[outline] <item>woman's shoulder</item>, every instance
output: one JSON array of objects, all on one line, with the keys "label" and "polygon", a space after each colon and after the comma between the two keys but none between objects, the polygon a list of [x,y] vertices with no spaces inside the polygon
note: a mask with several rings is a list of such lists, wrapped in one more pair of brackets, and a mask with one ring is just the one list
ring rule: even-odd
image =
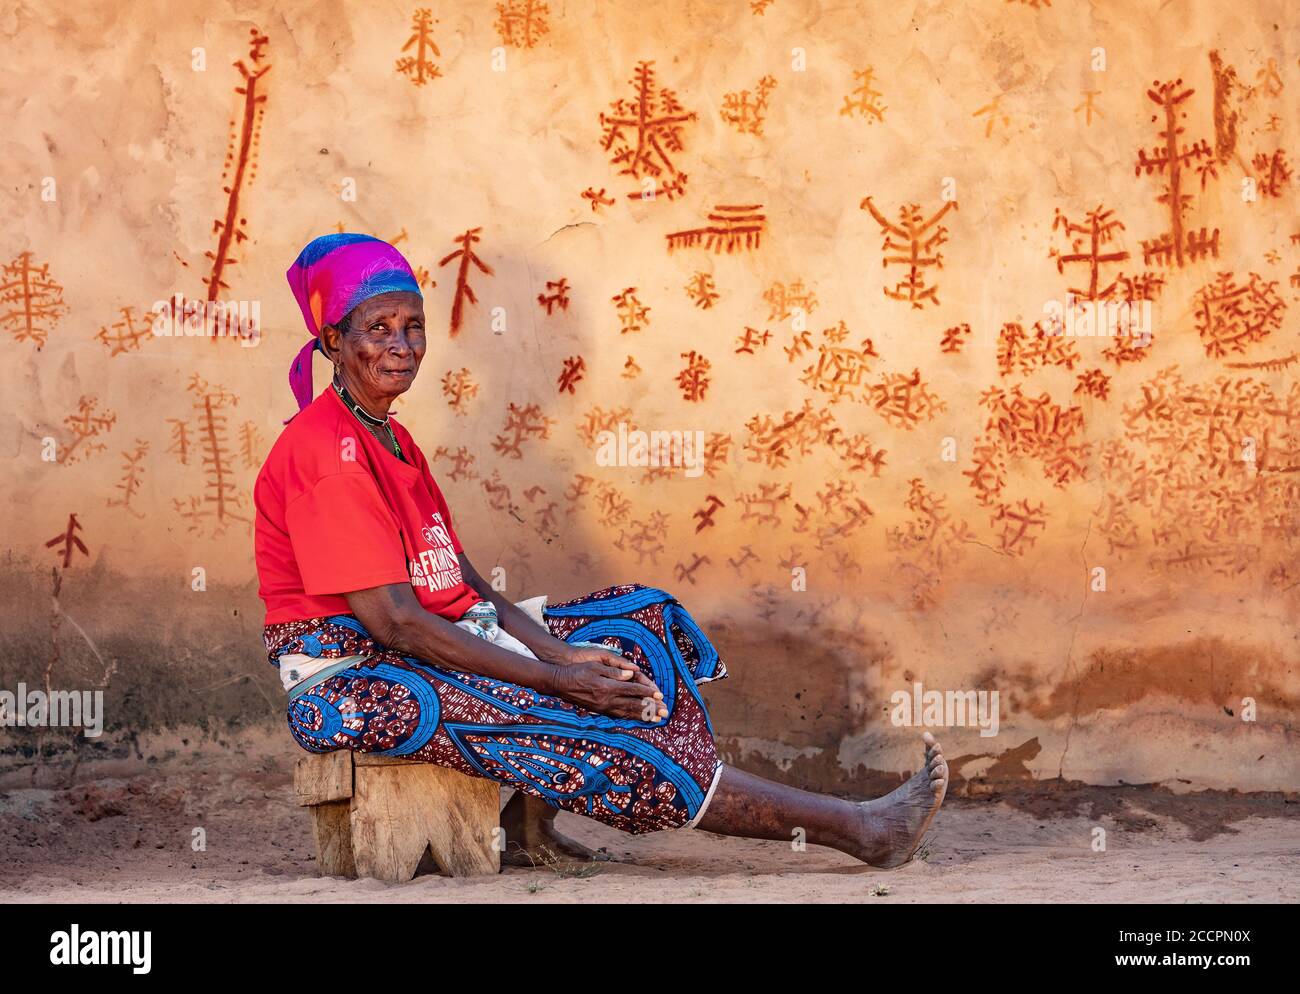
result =
[{"label": "woman's shoulder", "polygon": [[331,403],[328,389],[290,420],[272,446],[258,477],[278,477],[285,480],[291,480],[299,486],[309,486],[323,477],[346,472],[369,472],[354,425],[344,416],[348,412],[339,404]]}]

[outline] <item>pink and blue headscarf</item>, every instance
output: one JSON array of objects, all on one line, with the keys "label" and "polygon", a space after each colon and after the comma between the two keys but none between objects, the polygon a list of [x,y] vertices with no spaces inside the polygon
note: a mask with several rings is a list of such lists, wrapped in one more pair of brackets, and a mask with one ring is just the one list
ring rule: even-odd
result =
[{"label": "pink and blue headscarf", "polygon": [[285,275],[301,310],[308,330],[314,337],[298,353],[290,368],[289,381],[300,410],[310,404],[314,396],[311,363],[313,351],[321,349],[321,328],[337,323],[362,301],[379,294],[396,291],[421,292],[412,269],[402,254],[389,243],[371,236],[352,233],[336,233],[315,238],[304,248]]}]

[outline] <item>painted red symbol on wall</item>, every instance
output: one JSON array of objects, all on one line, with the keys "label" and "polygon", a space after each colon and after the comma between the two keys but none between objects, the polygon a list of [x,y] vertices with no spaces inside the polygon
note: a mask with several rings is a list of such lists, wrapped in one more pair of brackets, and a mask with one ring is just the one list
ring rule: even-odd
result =
[{"label": "painted red symbol on wall", "polygon": [[473,379],[470,371],[466,366],[458,370],[450,370],[442,377],[441,386],[443,395],[447,400],[448,406],[459,415],[464,415],[468,413],[468,401],[477,395],[479,391],[479,386]]},{"label": "painted red symbol on wall", "polygon": [[106,505],[122,507],[137,517],[144,517],[143,513],[136,511],[131,502],[138,494],[144,470],[143,462],[149,448],[148,440],[137,439],[132,450],[122,452],[122,476],[114,487],[121,495],[117,498],[109,498]]},{"label": "painted red symbol on wall", "polygon": [[930,421],[946,409],[946,404],[923,384],[918,368],[912,374],[896,373],[883,374],[879,383],[869,386],[867,401],[889,424],[910,430],[923,421]]},{"label": "painted red symbol on wall", "polygon": [[1078,376],[1074,393],[1087,395],[1103,401],[1108,399],[1110,388],[1110,377],[1106,376],[1100,369],[1092,369]]},{"label": "painted red symbol on wall", "polygon": [[942,268],[943,255],[936,250],[948,240],[948,229],[938,223],[948,211],[957,207],[957,201],[951,200],[928,218],[923,218],[919,204],[906,204],[899,208],[899,222],[891,222],[882,215],[872,202],[871,196],[866,196],[860,204],[860,209],[868,210],[881,228],[884,238],[881,250],[900,254],[886,254],[881,262],[883,266],[900,265],[907,267],[908,275],[892,289],[886,287],[882,290],[888,298],[909,302],[914,309],[922,309],[926,302],[938,305],[937,286],[926,287],[924,269],[929,267]]},{"label": "painted red symbol on wall", "polygon": [[841,346],[848,333],[847,327],[842,321],[838,326],[822,330],[823,343],[818,345],[818,358],[816,363],[806,367],[800,381],[817,392],[828,394],[830,403],[836,403],[846,397],[853,399],[865,399],[862,388],[864,377],[870,370],[870,360],[879,358],[870,339],[863,339],[857,349]]},{"label": "painted red symbol on wall", "polygon": [[440,57],[441,53],[432,39],[432,27],[435,22],[430,9],[421,8],[416,10],[412,18],[411,35],[401,49],[402,52],[414,52],[396,60],[396,71],[406,76],[416,86],[423,86],[429,81],[442,75],[437,65],[432,62],[428,55]]},{"label": "painted red symbol on wall", "polygon": [[761,211],[762,204],[745,205],[717,205],[706,216],[707,224],[666,234],[667,246],[670,255],[674,249],[702,246],[707,251],[719,254],[724,251],[730,254],[740,249],[749,251],[759,247],[767,219]]},{"label": "painted red symbol on wall", "polygon": [[798,411],[785,411],[778,420],[769,414],[755,415],[745,423],[750,435],[744,445],[751,462],[760,462],[769,468],[780,468],[786,465],[792,454],[806,455],[825,440],[828,431],[835,421],[829,411],[818,411],[806,400]]},{"label": "painted red symbol on wall", "polygon": [[970,339],[972,332],[969,323],[963,323],[946,329],[940,344],[940,349],[942,353],[953,354],[960,353],[965,343]]},{"label": "painted red symbol on wall", "polygon": [[774,77],[767,75],[759,80],[753,93],[749,89],[725,93],[720,113],[723,121],[730,125],[741,134],[748,133],[758,136],[763,134],[763,125],[768,108],[768,101],[772,90],[776,87],[777,83]]},{"label": "painted red symbol on wall", "polygon": [[1215,280],[1198,291],[1194,298],[1196,326],[1208,357],[1220,358],[1230,352],[1242,353],[1248,345],[1262,340],[1281,327],[1286,305],[1276,291],[1277,281],[1265,281],[1257,274],[1251,273],[1246,284],[1239,284],[1232,273],[1220,273]]},{"label": "painted red symbol on wall", "polygon": [[451,464],[451,468],[447,477],[455,482],[465,479],[475,479],[480,476],[474,468],[476,457],[468,447],[462,446],[453,451],[449,447],[441,446],[434,450],[432,461],[436,462],[442,459],[448,460]]},{"label": "painted red symbol on wall", "polygon": [[815,294],[810,288],[806,288],[802,280],[796,280],[787,285],[778,281],[771,284],[761,297],[769,304],[768,321],[786,320],[792,318],[797,312],[805,318],[813,312],[818,304]]},{"label": "painted red symbol on wall", "polygon": [[0,271],[0,326],[13,335],[18,342],[33,341],[39,349],[46,343],[49,333],[69,310],[63,299],[63,286],[50,276],[48,263],[39,266],[33,265],[31,252],[22,252]]},{"label": "painted red symbol on wall", "polygon": [[503,511],[522,522],[519,506],[512,500],[510,488],[502,480],[498,470],[494,470],[491,477],[482,479],[481,484],[488,498],[489,506],[494,510]]},{"label": "painted red symbol on wall", "polygon": [[704,507],[695,511],[692,516],[699,522],[695,530],[697,534],[706,528],[715,526],[714,517],[718,509],[726,506],[724,502],[714,494],[708,494]]},{"label": "painted red symbol on wall", "polygon": [[727,561],[729,566],[739,575],[745,565],[751,562],[756,562],[761,560],[754,552],[750,545],[742,545],[739,550],[744,554],[737,558],[729,557]]},{"label": "painted red symbol on wall", "polygon": [[787,356],[788,361],[792,362],[806,352],[812,350],[812,343],[811,332],[806,330],[792,334],[790,345],[782,347]]},{"label": "painted red symbol on wall", "polygon": [[686,359],[686,366],[677,374],[676,382],[685,400],[695,402],[702,400],[711,381],[709,373],[711,364],[709,360],[692,350],[681,354],[681,358]]},{"label": "painted red symbol on wall", "polygon": [[685,290],[689,299],[702,309],[709,310],[719,298],[713,278],[710,274],[701,271],[693,274],[691,280],[685,285]]},{"label": "painted red symbol on wall", "polygon": [[615,200],[606,196],[606,190],[602,187],[598,192],[590,186],[580,194],[585,199],[589,200],[591,208],[594,213],[600,213],[603,207],[613,205]]},{"label": "painted red symbol on wall", "polygon": [[1250,162],[1257,173],[1257,189],[1262,196],[1273,198],[1282,197],[1292,178],[1292,171],[1286,160],[1285,150],[1279,149],[1270,154],[1261,152],[1256,154]]},{"label": "painted red symbol on wall", "polygon": [[191,438],[199,453],[204,480],[201,492],[184,499],[173,499],[173,506],[186,521],[190,532],[211,529],[213,536],[220,536],[233,522],[251,524],[249,517],[241,512],[248,502],[248,492],[236,482],[229,436],[228,411],[238,404],[238,397],[223,388],[209,383],[197,374],[193,374],[186,388],[192,395],[193,417]]},{"label": "painted red symbol on wall", "polygon": [[600,433],[605,431],[618,432],[620,423],[626,425],[626,431],[635,430],[636,426],[631,419],[631,411],[629,407],[607,410],[594,404],[578,424],[576,429],[578,437],[589,447],[595,447]]},{"label": "painted red symbol on wall", "polygon": [[[619,173],[641,181],[650,180],[671,199],[682,192],[687,176],[678,170],[672,157],[683,151],[683,125],[696,119],[696,113],[685,111],[672,90],[659,86],[651,60],[638,63],[630,82],[635,92],[630,99],[617,99],[611,105],[611,111],[600,113],[600,123],[603,129],[601,144],[604,150],[612,153],[610,162],[619,167]],[[628,193],[629,198],[643,198],[643,190]]]},{"label": "painted red symbol on wall", "polygon": [[947,498],[928,489],[918,477],[909,482],[909,496],[904,505],[913,516],[902,525],[888,529],[886,534],[888,547],[898,552],[903,575],[910,581],[913,606],[919,609],[927,609],[936,603],[943,572],[964,558],[966,542],[973,541],[968,523],[954,517],[946,508]]},{"label": "painted red symbol on wall", "polygon": [[1155,238],[1142,241],[1144,262],[1183,267],[1186,263],[1208,256],[1218,257],[1219,230],[1208,236],[1204,227],[1197,231],[1185,231],[1184,222],[1192,197],[1183,191],[1184,170],[1193,169],[1200,173],[1202,191],[1209,177],[1217,177],[1215,156],[1207,142],[1202,138],[1189,146],[1180,140],[1185,129],[1179,121],[1188,117],[1182,106],[1195,91],[1185,87],[1180,78],[1170,83],[1154,82],[1146,95],[1159,108],[1152,120],[1158,122],[1163,115],[1163,128],[1159,133],[1160,142],[1150,153],[1140,148],[1134,174],[1163,175],[1167,182],[1157,200],[1169,211],[1169,229]]},{"label": "painted red symbol on wall", "polygon": [[601,524],[612,526],[620,524],[629,517],[632,507],[631,503],[622,492],[604,482],[597,484],[596,497],[596,503],[598,518]]},{"label": "painted red symbol on wall", "polygon": [[1015,504],[1001,504],[990,520],[996,529],[999,547],[1002,551],[1014,556],[1021,556],[1033,546],[1038,536],[1046,526],[1045,502],[1034,504],[1027,500],[1022,499]]},{"label": "painted red symbol on wall", "polygon": [[245,421],[240,426],[238,432],[238,448],[239,456],[242,466],[247,469],[259,469],[264,459],[263,451],[264,443],[260,430],[253,421]]},{"label": "painted red symbol on wall", "polygon": [[575,385],[584,379],[585,361],[582,356],[573,356],[563,360],[563,367],[557,383],[559,393],[568,392],[575,395]]},{"label": "painted red symbol on wall", "polygon": [[144,340],[153,336],[152,321],[148,318],[142,318],[133,314],[133,308],[129,306],[120,309],[121,319],[113,324],[101,327],[95,338],[109,348],[109,358],[139,349]]},{"label": "painted red symbol on wall", "polygon": [[81,531],[82,527],[75,514],[70,514],[66,528],[62,533],[49,540],[45,544],[48,549],[62,545],[62,567],[69,568],[74,551],[78,551],[83,555],[88,557],[88,551],[86,545],[76,533]]},{"label": "painted red symbol on wall", "polygon": [[60,449],[57,462],[61,464],[72,464],[106,449],[106,445],[97,439],[111,430],[117,419],[116,414],[112,412],[98,413],[98,401],[92,396],[84,396],[79,399],[77,411],[64,418],[64,426],[72,436],[72,441]]},{"label": "painted red symbol on wall", "polygon": [[763,348],[767,346],[771,338],[771,331],[765,330],[760,333],[754,328],[746,327],[743,335],[737,338],[737,348],[733,351],[738,354],[756,354],[756,348]]},{"label": "painted red symbol on wall", "polygon": [[497,20],[494,26],[504,44],[518,48],[529,49],[535,46],[540,38],[549,32],[548,16],[549,6],[540,0],[504,0],[496,4]]},{"label": "painted red symbol on wall", "polygon": [[854,71],[855,87],[845,98],[839,112],[841,116],[854,116],[866,118],[870,124],[883,120],[883,115],[887,107],[881,103],[882,93],[874,88],[875,76],[873,67]]},{"label": "painted red symbol on wall", "polygon": [[621,326],[620,333],[624,334],[640,331],[649,324],[648,316],[650,308],[642,304],[637,297],[635,287],[628,287],[623,291],[611,298],[616,307]]},{"label": "painted red symbol on wall", "polygon": [[674,568],[674,578],[679,582],[684,581],[696,586],[697,581],[695,575],[701,567],[710,563],[710,558],[697,553],[692,555],[691,564],[677,563]]},{"label": "painted red symbol on wall", "polygon": [[1068,287],[1068,292],[1078,299],[1092,301],[1107,300],[1121,295],[1123,300],[1148,299],[1155,294],[1139,297],[1123,296],[1118,292],[1127,286],[1130,292],[1136,289],[1151,291],[1157,290],[1163,281],[1146,272],[1137,278],[1140,282],[1135,286],[1133,277],[1125,279],[1122,273],[1108,283],[1104,283],[1103,267],[1121,262],[1129,258],[1127,250],[1115,248],[1107,249],[1118,237],[1124,226],[1114,215],[1113,211],[1100,205],[1087,213],[1086,221],[1082,223],[1073,222],[1058,208],[1053,220],[1052,231],[1061,231],[1070,244],[1065,252],[1052,247],[1048,255],[1056,260],[1058,273],[1064,274],[1066,265],[1087,267],[1088,281],[1085,287]]},{"label": "painted red symbol on wall", "polygon": [[729,464],[732,439],[729,433],[713,432],[705,439],[705,472],[708,477],[713,478],[722,466]]},{"label": "painted red symbol on wall", "polygon": [[479,241],[482,227],[470,229],[453,240],[462,247],[445,256],[437,263],[441,268],[454,259],[459,259],[456,286],[450,320],[450,336],[455,337],[461,328],[465,301],[475,305],[478,301],[468,281],[470,264],[475,266],[488,277],[494,275],[493,269],[479,258],[473,250],[473,245]]},{"label": "painted red symbol on wall", "polygon": [[1051,366],[1059,366],[1071,370],[1081,359],[1074,341],[1060,334],[1053,333],[1055,329],[1041,322],[1034,325],[1033,334],[1027,333],[1021,324],[1014,322],[1005,323],[999,333],[997,348],[997,361],[1000,373],[1004,377],[1013,373],[1028,375],[1036,369]]},{"label": "painted red symbol on wall", "polygon": [[188,460],[190,446],[189,425],[184,419],[170,418],[166,421],[171,427],[171,445],[164,451],[168,454],[175,454],[179,463],[183,465],[189,465]]},{"label": "painted red symbol on wall", "polygon": [[247,241],[246,218],[240,214],[240,200],[246,186],[251,184],[256,174],[256,158],[267,96],[259,92],[259,83],[272,66],[264,63],[264,50],[269,42],[268,37],[253,27],[250,31],[248,63],[241,59],[234,64],[244,82],[234,90],[236,94],[242,96],[242,108],[237,127],[233,121],[223,173],[223,192],[227,194],[226,209],[223,217],[214,220],[212,232],[219,236],[216,249],[204,255],[213,262],[210,272],[204,279],[209,303],[216,301],[229,286],[225,279],[226,269],[239,261],[231,254],[233,248]]},{"label": "painted red symbol on wall", "polygon": [[529,439],[549,439],[554,420],[543,416],[539,405],[531,404],[522,406],[510,403],[508,407],[506,420],[501,432],[492,443],[493,449],[504,456],[517,459],[522,458],[522,445]]},{"label": "painted red symbol on wall", "polygon": [[567,279],[562,277],[557,281],[546,281],[546,292],[538,294],[537,300],[540,306],[544,307],[548,316],[552,314],[554,308],[558,306],[562,310],[567,310],[569,303],[569,287],[567,283]]},{"label": "painted red symbol on wall", "polygon": [[654,510],[645,521],[631,521],[629,530],[620,530],[618,538],[613,543],[615,547],[623,551],[631,551],[636,554],[638,565],[647,560],[657,565],[659,556],[665,549],[664,539],[667,530],[668,518],[666,514]]},{"label": "painted red symbol on wall", "polygon": [[760,524],[780,525],[779,508],[791,499],[791,489],[789,485],[783,485],[778,482],[760,483],[757,491],[737,494],[737,501],[743,506],[742,521],[755,521]]}]

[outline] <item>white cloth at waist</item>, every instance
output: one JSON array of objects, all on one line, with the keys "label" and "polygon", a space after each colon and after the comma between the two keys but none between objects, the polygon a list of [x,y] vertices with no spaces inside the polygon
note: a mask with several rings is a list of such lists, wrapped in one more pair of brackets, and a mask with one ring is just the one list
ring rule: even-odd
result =
[{"label": "white cloth at waist", "polygon": [[[328,669],[333,672],[359,664],[370,658],[366,653],[330,658],[315,657],[305,654],[283,654],[279,659],[279,669],[285,691],[291,693],[297,688],[308,687],[319,681],[317,675]],[[533,658],[537,657],[526,645],[500,627],[497,622],[495,608],[490,601],[482,601],[469,609],[463,617],[454,624],[500,647]],[[515,603],[523,612],[545,629],[546,625],[542,611],[548,595],[540,595]],[[490,613],[481,608],[483,604],[492,609]]]}]

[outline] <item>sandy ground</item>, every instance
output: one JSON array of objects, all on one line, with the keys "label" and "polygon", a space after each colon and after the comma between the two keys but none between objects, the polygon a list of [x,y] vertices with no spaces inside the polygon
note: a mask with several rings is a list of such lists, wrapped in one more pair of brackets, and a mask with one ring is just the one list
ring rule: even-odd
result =
[{"label": "sandy ground", "polygon": [[[308,818],[293,802],[289,766],[271,760],[248,772],[232,773],[226,763],[125,775],[104,769],[81,769],[73,786],[32,786],[30,776],[14,769],[0,778],[0,902],[238,902],[321,901],[386,902],[1024,902],[1055,901],[1259,902],[1300,900],[1300,806],[1276,795],[1174,794],[1157,787],[1031,789],[997,797],[954,797],[945,804],[923,860],[891,872],[872,870],[835,851],[813,847],[796,853],[789,844],[731,839],[689,830],[634,837],[564,812],[557,821],[571,837],[609,852],[619,862],[576,868],[507,869],[499,877],[455,880],[425,875],[403,886],[316,876]],[[1095,828],[1106,831],[1106,852],[1092,851]],[[206,851],[192,849],[196,828],[204,829]]]}]

